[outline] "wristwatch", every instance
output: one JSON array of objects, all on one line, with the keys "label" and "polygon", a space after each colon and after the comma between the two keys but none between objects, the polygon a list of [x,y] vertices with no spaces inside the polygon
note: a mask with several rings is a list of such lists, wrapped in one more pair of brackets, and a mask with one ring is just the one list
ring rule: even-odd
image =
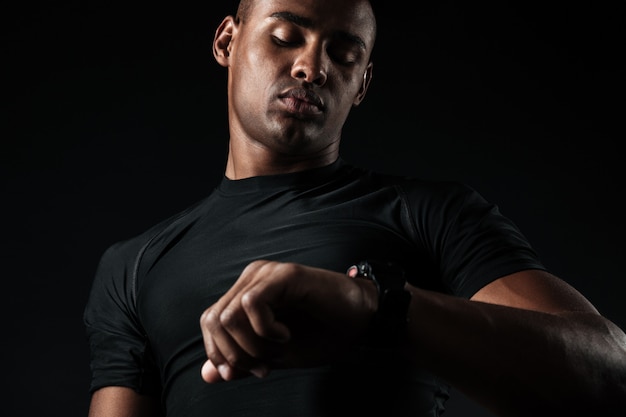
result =
[{"label": "wristwatch", "polygon": [[374,347],[394,347],[399,345],[405,335],[408,318],[407,316],[411,293],[405,289],[406,280],[403,268],[392,262],[377,260],[364,260],[348,268],[347,274],[351,277],[369,279],[375,284],[378,292],[378,308],[374,316],[369,330],[366,336],[365,344]]}]

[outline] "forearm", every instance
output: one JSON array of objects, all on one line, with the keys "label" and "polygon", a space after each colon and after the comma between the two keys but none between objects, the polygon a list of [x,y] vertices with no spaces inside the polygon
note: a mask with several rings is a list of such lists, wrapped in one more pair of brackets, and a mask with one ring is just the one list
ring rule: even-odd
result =
[{"label": "forearm", "polygon": [[571,313],[558,315],[470,301],[427,291],[412,289],[413,295],[409,313],[408,347],[410,356],[419,365],[437,374],[462,391],[499,415],[514,416],[562,415],[554,413],[558,410],[568,416],[600,414],[605,415],[622,415],[626,407],[626,339],[622,331],[599,315],[591,313]]},{"label": "forearm", "polygon": [[99,389],[92,396],[89,409],[88,417],[157,417],[165,415],[161,409],[159,400],[156,398],[139,394],[132,389],[124,387],[111,386]]}]

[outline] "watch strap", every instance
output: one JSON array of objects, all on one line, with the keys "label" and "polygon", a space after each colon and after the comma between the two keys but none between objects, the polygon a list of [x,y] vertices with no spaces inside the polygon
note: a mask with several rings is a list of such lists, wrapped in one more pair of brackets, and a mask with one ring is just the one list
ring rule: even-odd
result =
[{"label": "watch strap", "polygon": [[400,344],[406,332],[407,316],[411,295],[409,291],[405,289],[406,279],[404,269],[396,263],[372,259],[362,261],[348,268],[348,275],[355,278],[362,278],[371,280],[375,285],[378,292],[378,308],[373,317],[371,325],[366,337],[365,343],[370,346],[379,347],[394,347]]}]

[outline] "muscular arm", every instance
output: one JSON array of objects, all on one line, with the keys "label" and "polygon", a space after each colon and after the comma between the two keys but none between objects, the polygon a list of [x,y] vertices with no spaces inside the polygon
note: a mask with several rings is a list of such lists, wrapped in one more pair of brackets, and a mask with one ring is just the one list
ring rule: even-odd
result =
[{"label": "muscular arm", "polygon": [[[470,300],[412,287],[407,344],[402,347],[407,359],[439,376],[499,416],[623,416],[626,408],[626,336],[623,331],[606,319],[577,291],[548,272],[529,270],[501,278],[483,288]],[[261,377],[275,367],[308,366],[327,359],[363,334],[376,308],[376,291],[370,281],[350,278],[338,273],[297,265],[263,261],[251,264],[236,283],[219,302],[205,311],[201,321],[208,359],[201,373],[206,382],[216,382],[253,374]],[[286,325],[273,313],[287,307],[291,317],[305,313],[307,318]],[[294,331],[306,327],[299,335],[313,335],[303,339]]]},{"label": "muscular arm", "polygon": [[89,412],[89,417],[157,417],[165,415],[160,410],[158,399],[140,394],[129,388],[123,387],[106,387],[98,390],[92,396]]},{"label": "muscular arm", "polygon": [[626,409],[626,337],[622,330],[601,316],[591,304],[574,289],[556,277],[546,272],[532,270],[518,273],[497,280],[476,293],[471,301],[411,288],[413,295],[409,314],[410,320],[408,354],[409,358],[420,358],[417,363],[446,379],[453,385],[497,414],[505,416],[556,416],[622,415]]}]

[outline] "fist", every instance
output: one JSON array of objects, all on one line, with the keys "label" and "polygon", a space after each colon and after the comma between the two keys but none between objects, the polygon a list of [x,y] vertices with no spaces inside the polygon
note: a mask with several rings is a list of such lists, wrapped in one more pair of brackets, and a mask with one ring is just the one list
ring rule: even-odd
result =
[{"label": "fist", "polygon": [[376,309],[377,297],[376,290],[370,281],[351,278],[344,274],[303,265],[260,260],[248,265],[233,286],[216,303],[205,310],[200,319],[207,359],[202,369],[202,377],[207,383],[253,375],[263,378],[272,368],[306,367],[322,365],[346,352],[365,331]]}]

